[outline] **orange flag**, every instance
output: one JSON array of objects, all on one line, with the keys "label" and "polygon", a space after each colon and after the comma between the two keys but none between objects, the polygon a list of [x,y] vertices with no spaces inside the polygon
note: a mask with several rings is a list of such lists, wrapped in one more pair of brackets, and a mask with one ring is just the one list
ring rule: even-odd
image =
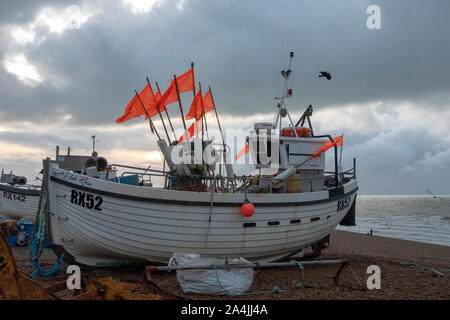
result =
[{"label": "orange flag", "polygon": [[136,95],[135,95],[126,107],[123,115],[117,119],[116,118],[116,123],[121,123],[133,118],[141,116],[144,112],[140,106],[139,105]]},{"label": "orange flag", "polygon": [[161,97],[162,99],[161,91],[158,89],[157,93],[155,95],[155,99],[157,103],[157,105],[161,106],[160,107],[160,108],[162,107],[160,103],[161,103]]},{"label": "orange flag", "polygon": [[214,105],[212,97],[211,90],[208,90],[207,94],[202,98],[201,97],[201,88],[195,96],[188,114],[187,113],[186,118],[187,120],[192,119],[197,119],[201,117],[202,113],[206,113],[210,111],[214,110]]},{"label": "orange flag", "polygon": [[[124,113],[120,118],[116,119],[116,123],[121,123],[136,117],[140,117],[140,116],[144,115],[147,120],[147,116],[141,104],[135,95],[126,107]],[[147,111],[151,118],[158,113],[156,100],[151,86],[147,85],[141,92],[139,96]],[[166,106],[161,106],[159,111],[164,111]]]},{"label": "orange flag", "polygon": [[[165,105],[158,105],[158,102],[157,95],[159,91],[159,96],[160,94],[159,90],[155,96],[153,92],[153,90],[150,84],[148,84],[141,93],[140,95],[139,95],[150,117],[152,117],[165,110],[166,109]],[[147,120],[147,116],[145,113],[145,117]],[[159,110],[158,112],[158,108],[159,106]]]},{"label": "orange flag", "polygon": [[211,91],[210,88],[203,98],[203,104],[204,112],[206,113],[215,109],[213,100]]},{"label": "orange flag", "polygon": [[331,142],[331,140],[325,143],[325,145],[319,149],[316,153],[313,158],[317,158],[320,154],[321,152],[325,152],[329,149],[335,145],[340,146],[344,145],[343,144],[343,134],[340,136],[334,137],[333,140],[335,142]]},{"label": "orange flag", "polygon": [[[126,107],[123,115],[117,119],[116,118],[116,123],[121,123],[136,117],[139,117],[145,114],[145,112],[142,107],[142,106],[137,98],[136,94],[127,105]],[[144,87],[144,89],[141,93],[141,95],[144,93],[145,89]]]},{"label": "orange flag", "polygon": [[241,150],[235,158],[237,159],[235,160],[237,160],[246,154],[250,151],[249,148],[249,146],[247,142],[245,146],[242,150]]},{"label": "orange flag", "polygon": [[[200,121],[196,120],[198,121],[194,121],[191,126],[187,129],[189,139],[194,136],[198,134],[198,132],[202,131],[202,123],[201,119]],[[181,143],[185,138],[186,134],[183,134],[179,140],[178,143]],[[196,129],[197,126],[197,131]]]},{"label": "orange flag", "polygon": [[198,119],[202,117],[203,109],[203,104],[202,93],[201,89],[200,89],[195,96],[193,100],[189,111],[186,115],[186,120],[193,119]]},{"label": "orange flag", "polygon": [[[179,93],[190,91],[195,91],[194,74],[194,69],[192,68],[176,78]],[[160,104],[165,106],[178,100],[178,96],[176,90],[175,82],[173,79],[169,87],[164,93],[161,98]]]},{"label": "orange flag", "polygon": [[[177,81],[178,89],[180,93],[183,92],[194,91],[195,89],[194,69],[192,66],[192,68],[183,74],[177,77],[176,76]],[[173,79],[172,82],[174,81]]]}]

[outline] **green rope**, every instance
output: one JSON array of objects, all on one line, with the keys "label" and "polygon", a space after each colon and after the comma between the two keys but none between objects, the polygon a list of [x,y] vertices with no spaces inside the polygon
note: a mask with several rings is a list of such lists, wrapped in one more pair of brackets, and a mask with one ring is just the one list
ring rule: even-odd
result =
[{"label": "green rope", "polygon": [[304,267],[300,262],[295,260],[291,260],[290,262],[292,262],[296,263],[299,267],[301,271],[301,275],[303,283],[301,282],[300,282],[294,287],[302,289],[303,288],[313,288],[316,286],[309,284],[306,283],[306,278],[304,272]]},{"label": "green rope", "polygon": [[42,198],[42,203],[41,210],[39,214],[39,224],[38,229],[34,237],[31,241],[30,249],[31,253],[32,261],[27,263],[35,269],[30,275],[33,279],[38,276],[46,277],[51,275],[55,273],[60,270],[62,261],[64,257],[64,254],[58,257],[57,261],[53,267],[47,270],[42,269],[39,262],[40,255],[42,254],[43,247],[43,243],[45,239],[46,234],[45,215],[45,207],[47,200],[46,194],[43,193]]}]

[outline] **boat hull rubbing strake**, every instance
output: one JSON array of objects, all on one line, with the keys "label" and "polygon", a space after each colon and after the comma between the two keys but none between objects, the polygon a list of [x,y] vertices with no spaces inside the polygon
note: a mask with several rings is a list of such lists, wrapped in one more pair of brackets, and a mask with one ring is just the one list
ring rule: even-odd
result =
[{"label": "boat hull rubbing strake", "polygon": [[333,193],[326,190],[317,192],[281,194],[247,194],[248,199],[255,207],[255,213],[250,217],[244,217],[239,211],[247,196],[243,193],[188,192],[129,185],[89,177],[61,169],[54,165],[48,168],[48,185],[50,210],[47,216],[50,222],[51,240],[56,249],[62,249],[78,263],[95,266],[138,264],[148,261],[167,263],[173,253],[195,253],[212,257],[243,257],[252,261],[273,261],[292,255],[324,238],[336,227],[349,211],[356,196],[357,186],[356,180],[349,181]]}]

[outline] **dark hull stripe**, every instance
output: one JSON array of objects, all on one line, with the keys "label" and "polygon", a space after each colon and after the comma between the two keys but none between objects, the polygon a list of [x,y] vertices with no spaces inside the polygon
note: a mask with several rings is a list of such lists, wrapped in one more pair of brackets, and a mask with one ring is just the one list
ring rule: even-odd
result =
[{"label": "dark hull stripe", "polygon": [[39,190],[27,189],[18,188],[0,184],[0,191],[4,191],[12,193],[25,195],[34,196],[40,196],[40,192]]},{"label": "dark hull stripe", "polygon": [[[75,184],[53,176],[49,178],[55,182],[77,189],[106,196],[135,201],[158,203],[164,203],[180,205],[201,206],[210,206],[210,201],[195,201],[173,200],[154,198],[126,195],[118,193],[96,189]],[[293,202],[287,202],[267,203],[269,202],[253,203],[256,207],[290,206],[304,206],[335,201],[344,198],[357,192],[358,188],[358,187],[345,194],[336,195],[336,196],[325,199],[311,201]],[[240,207],[243,203],[217,202],[213,202],[213,206],[232,207]]]}]

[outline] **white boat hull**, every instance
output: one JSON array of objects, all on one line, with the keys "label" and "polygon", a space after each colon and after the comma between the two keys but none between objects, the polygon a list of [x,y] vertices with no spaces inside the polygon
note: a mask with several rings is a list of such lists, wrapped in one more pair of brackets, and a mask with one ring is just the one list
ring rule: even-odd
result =
[{"label": "white boat hull", "polygon": [[40,191],[36,189],[29,189],[21,187],[10,186],[5,184],[0,184],[0,215],[5,217],[9,219],[17,220],[24,219],[34,220],[35,216],[36,216],[39,200]]},{"label": "white boat hull", "polygon": [[173,253],[195,253],[215,257],[242,257],[254,261],[273,261],[293,254],[327,236],[347,214],[356,196],[357,180],[352,180],[343,187],[340,195],[330,197],[329,191],[291,194],[249,194],[248,198],[255,206],[255,214],[248,218],[241,215],[240,208],[246,197],[241,193],[186,192],[127,185],[91,178],[51,166],[48,183],[50,207],[50,229],[52,245],[61,247],[79,263],[94,266],[137,264],[147,261],[167,263]]}]

